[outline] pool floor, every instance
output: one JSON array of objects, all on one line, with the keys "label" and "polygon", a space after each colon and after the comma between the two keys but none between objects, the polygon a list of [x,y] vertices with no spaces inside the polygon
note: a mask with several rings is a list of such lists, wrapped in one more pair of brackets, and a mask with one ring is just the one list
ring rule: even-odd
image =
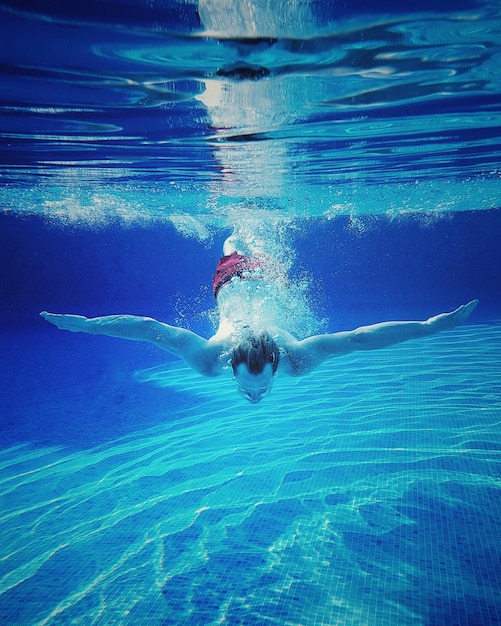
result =
[{"label": "pool floor", "polygon": [[[501,439],[501,324],[472,325],[376,353],[337,358],[303,379],[278,379],[269,398],[254,407],[236,395],[231,378],[203,379],[178,362],[150,366],[150,351],[134,352],[119,342],[101,358],[96,347],[64,333],[50,356],[43,338],[31,337],[25,372],[10,367],[2,394],[8,409],[5,444],[0,453],[0,621],[5,624],[257,624],[484,625],[501,624],[501,498],[500,461]],[[76,350],[87,351],[88,361],[72,368]],[[5,344],[23,340],[3,337]]]}]

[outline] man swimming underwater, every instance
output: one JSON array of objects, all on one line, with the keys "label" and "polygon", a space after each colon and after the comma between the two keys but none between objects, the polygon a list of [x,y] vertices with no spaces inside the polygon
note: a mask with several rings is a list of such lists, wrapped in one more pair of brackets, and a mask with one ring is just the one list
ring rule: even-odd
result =
[{"label": "man swimming underwater", "polygon": [[76,315],[41,313],[42,317],[59,328],[70,331],[104,335],[138,341],[150,342],[162,349],[183,359],[188,365],[201,374],[209,377],[221,375],[230,363],[239,393],[252,403],[258,403],[271,388],[277,371],[289,376],[299,376],[309,373],[327,359],[356,351],[375,350],[412,339],[424,337],[456,327],[465,321],[478,304],[478,300],[473,300],[451,312],[440,314],[423,321],[407,321],[385,322],[337,333],[317,335],[298,340],[288,332],[274,325],[266,328],[256,327],[255,316],[248,316],[238,309],[242,302],[242,289],[247,297],[254,293],[259,297],[260,291],[275,280],[285,280],[285,273],[268,255],[253,253],[233,234],[224,242],[223,257],[219,260],[213,282],[213,288],[219,311],[219,325],[216,334],[208,340],[191,331],[164,323],[148,317],[128,315],[112,315],[92,318]]}]

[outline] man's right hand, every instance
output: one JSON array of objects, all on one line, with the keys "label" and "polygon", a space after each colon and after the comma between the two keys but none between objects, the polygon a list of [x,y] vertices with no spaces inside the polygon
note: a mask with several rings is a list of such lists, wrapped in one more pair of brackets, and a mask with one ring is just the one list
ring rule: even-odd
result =
[{"label": "man's right hand", "polygon": [[49,313],[43,310],[40,314],[44,319],[60,329],[67,330],[73,332],[89,332],[89,328],[85,328],[86,323],[88,320],[86,317],[78,315],[60,314]]}]

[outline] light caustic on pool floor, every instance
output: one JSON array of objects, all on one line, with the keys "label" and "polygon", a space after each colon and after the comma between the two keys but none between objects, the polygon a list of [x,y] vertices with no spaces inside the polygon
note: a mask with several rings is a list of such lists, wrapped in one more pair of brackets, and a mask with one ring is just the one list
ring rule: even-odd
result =
[{"label": "light caustic on pool floor", "polygon": [[303,380],[277,379],[272,395],[255,408],[237,397],[230,380],[206,380],[182,367],[170,367],[167,375],[158,368],[137,373],[139,382],[152,384],[152,393],[166,394],[172,384],[197,397],[195,408],[174,412],[169,421],[87,451],[19,446],[0,452],[1,536],[0,616],[5,623],[27,624],[88,623],[140,623],[145,620],[176,624],[252,621],[256,623],[373,623],[426,624],[441,611],[436,596],[464,615],[494,615],[499,602],[498,548],[500,479],[499,470],[501,390],[499,386],[500,326],[469,326],[420,342],[418,352],[407,344],[377,354],[338,358]]}]

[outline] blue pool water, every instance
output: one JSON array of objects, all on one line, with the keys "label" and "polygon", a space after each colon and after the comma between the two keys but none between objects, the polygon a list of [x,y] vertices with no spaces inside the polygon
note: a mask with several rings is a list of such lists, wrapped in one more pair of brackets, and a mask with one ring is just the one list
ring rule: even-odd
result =
[{"label": "blue pool water", "polygon": [[[48,2],[0,2],[0,264],[0,421],[0,623],[12,625],[264,625],[501,625],[501,331],[500,94],[501,14],[494,0],[406,3],[358,1],[273,3],[255,0]],[[425,319],[478,297],[481,303],[464,326],[382,350],[337,357],[303,378],[278,377],[269,396],[253,406],[238,395],[230,375],[204,379],[178,360],[148,344],[62,332],[38,317],[41,310],[92,315],[123,313],[152,316],[209,337],[217,326],[217,310],[210,284],[224,239],[236,228],[289,266],[290,284],[283,322],[300,337],[388,320]]]}]

